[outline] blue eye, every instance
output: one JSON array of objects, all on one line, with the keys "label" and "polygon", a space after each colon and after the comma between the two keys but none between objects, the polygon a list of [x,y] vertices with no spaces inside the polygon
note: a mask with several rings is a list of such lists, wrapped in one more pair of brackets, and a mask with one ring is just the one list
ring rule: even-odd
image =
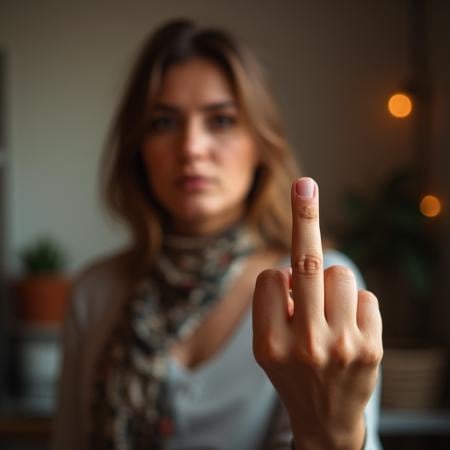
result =
[{"label": "blue eye", "polygon": [[149,128],[151,132],[159,132],[174,130],[177,124],[177,120],[174,118],[167,116],[159,116],[151,119],[150,122]]}]

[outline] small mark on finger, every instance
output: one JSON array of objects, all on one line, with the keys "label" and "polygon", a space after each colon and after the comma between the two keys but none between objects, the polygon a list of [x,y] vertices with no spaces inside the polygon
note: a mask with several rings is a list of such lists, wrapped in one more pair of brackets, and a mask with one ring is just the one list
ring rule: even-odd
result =
[{"label": "small mark on finger", "polygon": [[300,210],[300,217],[304,219],[315,219],[317,216],[317,207],[313,206],[303,206]]}]

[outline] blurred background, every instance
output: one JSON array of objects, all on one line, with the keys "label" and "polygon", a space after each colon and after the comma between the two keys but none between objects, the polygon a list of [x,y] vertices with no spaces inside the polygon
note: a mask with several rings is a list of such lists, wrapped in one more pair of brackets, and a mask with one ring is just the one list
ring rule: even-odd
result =
[{"label": "blurred background", "polygon": [[205,1],[122,1],[0,0],[0,449],[47,449],[59,363],[60,320],[72,277],[87,261],[125,245],[127,238],[125,231],[106,219],[97,196],[97,174],[102,145],[131,64],[141,43],[156,26],[169,19],[186,16],[202,23],[226,27],[248,42],[264,63],[283,114],[289,136],[304,173],[318,180],[321,191],[321,221],[328,245],[344,250],[357,262],[371,289],[379,295],[385,324],[386,353],[383,371],[383,405],[380,429],[385,449],[450,449],[450,416],[448,354],[450,343],[450,77],[450,2],[446,0],[351,0]]}]

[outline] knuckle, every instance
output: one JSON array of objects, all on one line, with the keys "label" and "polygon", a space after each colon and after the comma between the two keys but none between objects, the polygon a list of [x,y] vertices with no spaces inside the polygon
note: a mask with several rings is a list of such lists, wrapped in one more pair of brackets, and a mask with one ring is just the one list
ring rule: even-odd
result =
[{"label": "knuckle", "polygon": [[383,350],[382,345],[364,345],[359,353],[358,359],[359,365],[370,366],[374,366],[378,365],[381,361],[383,356]]},{"label": "knuckle", "polygon": [[315,205],[304,205],[297,209],[297,215],[300,219],[304,220],[308,220],[308,221],[317,219],[319,215],[319,211],[317,206]]},{"label": "knuckle", "polygon": [[294,257],[292,263],[292,268],[293,272],[299,275],[307,277],[316,277],[322,274],[322,256],[316,253],[311,252],[307,253],[302,253]]},{"label": "knuckle", "polygon": [[334,279],[342,279],[346,281],[353,281],[355,278],[353,271],[348,268],[344,266],[339,265],[335,265],[326,269],[325,274],[326,278],[330,277]]},{"label": "knuckle", "polygon": [[313,333],[309,333],[309,335],[304,341],[301,345],[297,345],[294,350],[293,354],[295,362],[305,365],[314,369],[319,369],[323,368],[327,365],[328,361],[327,353],[321,344],[319,340],[315,337]]},{"label": "knuckle", "polygon": [[257,343],[255,341],[253,347],[253,351],[255,359],[260,366],[266,369],[276,367],[282,365],[286,360],[286,352],[284,346],[281,342],[280,338],[276,334],[272,332],[265,336],[265,339]]},{"label": "knuckle", "polygon": [[314,346],[307,351],[303,350],[299,351],[298,350],[296,359],[302,363],[314,369],[321,369],[325,367],[328,363],[328,359],[325,351],[318,346]]},{"label": "knuckle", "polygon": [[265,269],[258,275],[256,281],[256,285],[260,285],[264,286],[275,283],[283,282],[283,274],[280,270],[274,269]]},{"label": "knuckle", "polygon": [[359,296],[359,300],[364,302],[376,304],[374,305],[378,306],[379,304],[378,299],[371,291],[365,290],[359,290],[358,295]]},{"label": "knuckle", "polygon": [[354,362],[356,358],[356,354],[354,346],[349,336],[345,334],[342,334],[336,339],[331,348],[332,359],[334,363],[341,367],[345,367],[350,366]]}]

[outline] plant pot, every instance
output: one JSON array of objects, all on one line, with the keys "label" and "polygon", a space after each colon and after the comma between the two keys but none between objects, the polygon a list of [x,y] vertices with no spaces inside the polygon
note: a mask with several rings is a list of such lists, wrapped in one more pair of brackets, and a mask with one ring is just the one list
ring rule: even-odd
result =
[{"label": "plant pot", "polygon": [[446,349],[436,347],[424,348],[399,348],[386,348],[382,364],[383,375],[382,406],[387,409],[420,410],[429,410],[439,408],[442,399],[445,384],[447,365],[447,353]]},{"label": "plant pot", "polygon": [[16,284],[18,301],[17,315],[20,320],[29,322],[48,323],[61,323],[65,313],[66,306],[69,296],[71,284],[69,279],[61,275],[50,275],[37,275],[26,278]]}]

